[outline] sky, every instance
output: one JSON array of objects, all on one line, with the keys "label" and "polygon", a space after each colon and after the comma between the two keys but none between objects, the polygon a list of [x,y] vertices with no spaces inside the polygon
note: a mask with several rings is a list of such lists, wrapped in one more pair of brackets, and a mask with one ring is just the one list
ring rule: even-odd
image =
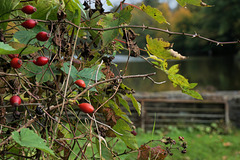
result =
[{"label": "sky", "polygon": [[[173,9],[174,8],[178,5],[176,1],[177,0],[159,0],[159,2],[168,2],[170,7],[171,8]],[[106,11],[111,11],[109,10],[113,7],[107,5],[106,0],[101,0],[102,4],[103,2],[103,7],[105,10]],[[144,1],[142,0],[125,0],[125,3],[135,4]],[[114,6],[118,6],[122,0],[110,0],[110,1]],[[81,3],[85,2],[83,1],[85,0],[80,0]],[[94,2],[94,0],[91,1]]]}]

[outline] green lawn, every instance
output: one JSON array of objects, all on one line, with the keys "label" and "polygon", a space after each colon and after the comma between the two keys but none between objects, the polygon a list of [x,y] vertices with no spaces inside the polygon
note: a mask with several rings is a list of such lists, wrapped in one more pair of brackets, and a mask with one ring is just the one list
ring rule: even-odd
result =
[{"label": "green lawn", "polygon": [[[147,133],[144,133],[138,130],[137,139],[139,146],[144,143],[148,142],[148,141],[153,139],[155,140],[160,139],[164,136],[174,138],[177,142],[179,136],[183,136],[188,144],[187,151],[186,155],[177,150],[173,150],[173,156],[168,156],[165,160],[236,160],[240,159],[240,130],[234,131],[229,134],[222,135],[215,133],[209,134],[201,131],[187,130],[188,129],[183,130],[173,129],[172,131],[164,133],[160,131],[156,131],[153,136],[151,132]],[[136,159],[138,153],[132,153],[132,154],[121,156],[118,158],[129,160]],[[124,151],[122,142],[119,142],[114,149],[120,153]],[[156,146],[156,141],[155,144]]]}]

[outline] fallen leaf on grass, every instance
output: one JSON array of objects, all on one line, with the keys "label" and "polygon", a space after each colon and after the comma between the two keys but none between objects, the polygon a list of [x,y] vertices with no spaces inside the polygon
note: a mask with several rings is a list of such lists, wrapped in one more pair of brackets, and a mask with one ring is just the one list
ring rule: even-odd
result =
[{"label": "fallen leaf on grass", "polygon": [[222,144],[224,145],[222,146],[228,147],[232,145],[232,143],[230,142],[226,142]]}]

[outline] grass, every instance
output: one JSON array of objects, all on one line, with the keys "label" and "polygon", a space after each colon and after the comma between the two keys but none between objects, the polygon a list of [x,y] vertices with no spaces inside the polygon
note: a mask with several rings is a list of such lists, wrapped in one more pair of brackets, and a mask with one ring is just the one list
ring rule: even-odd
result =
[{"label": "grass", "polygon": [[[167,156],[166,160],[235,160],[240,159],[240,130],[233,131],[232,133],[224,135],[217,134],[216,132],[210,134],[202,131],[192,130],[181,130],[174,128],[169,132],[155,131],[154,135],[150,132],[148,133],[144,133],[138,130],[137,141],[139,145],[143,144],[153,139],[155,140],[160,139],[164,136],[170,137],[178,142],[178,136],[183,136],[188,144],[187,153],[183,154],[177,150],[173,150],[173,156]],[[127,155],[118,157],[124,160],[136,159],[138,153],[132,153]],[[125,148],[123,148],[124,143],[120,142],[113,148],[120,153],[124,152]]]}]

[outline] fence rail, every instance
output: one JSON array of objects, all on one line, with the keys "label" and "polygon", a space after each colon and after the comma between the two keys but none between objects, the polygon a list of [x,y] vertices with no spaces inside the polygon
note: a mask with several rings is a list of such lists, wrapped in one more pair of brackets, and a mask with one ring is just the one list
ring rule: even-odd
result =
[{"label": "fence rail", "polygon": [[141,116],[139,117],[133,107],[130,99],[127,99],[132,109],[132,114],[131,119],[136,125],[136,127],[140,127],[147,130],[152,128],[152,127],[155,122],[155,128],[158,129],[169,124],[173,125],[177,125],[184,126],[182,125],[201,124],[210,124],[216,122],[223,121],[228,127],[229,123],[229,106],[227,101],[223,100],[201,100],[203,101],[195,100],[188,100],[166,99],[152,98],[154,99],[148,98],[140,98],[136,100],[141,103],[142,107]]}]

